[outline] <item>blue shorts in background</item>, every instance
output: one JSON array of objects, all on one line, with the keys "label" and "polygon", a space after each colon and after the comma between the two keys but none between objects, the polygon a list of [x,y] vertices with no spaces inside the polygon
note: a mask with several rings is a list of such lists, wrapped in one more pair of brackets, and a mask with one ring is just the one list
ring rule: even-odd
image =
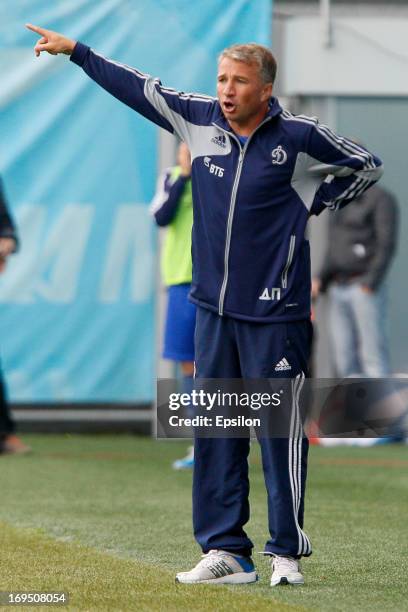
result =
[{"label": "blue shorts in background", "polygon": [[170,359],[176,361],[194,361],[194,337],[196,314],[196,306],[192,303],[188,301],[188,296],[191,286],[190,284],[181,284],[168,287],[168,300],[165,329],[163,358]]}]

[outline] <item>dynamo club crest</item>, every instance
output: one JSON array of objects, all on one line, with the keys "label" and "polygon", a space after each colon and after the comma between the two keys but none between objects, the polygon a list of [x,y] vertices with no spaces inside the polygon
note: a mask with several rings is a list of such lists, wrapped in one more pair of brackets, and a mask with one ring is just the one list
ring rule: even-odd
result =
[{"label": "dynamo club crest", "polygon": [[279,146],[272,150],[271,154],[272,160],[272,164],[276,165],[280,165],[284,164],[287,160],[287,154],[285,150],[283,149],[281,145],[279,145]]}]

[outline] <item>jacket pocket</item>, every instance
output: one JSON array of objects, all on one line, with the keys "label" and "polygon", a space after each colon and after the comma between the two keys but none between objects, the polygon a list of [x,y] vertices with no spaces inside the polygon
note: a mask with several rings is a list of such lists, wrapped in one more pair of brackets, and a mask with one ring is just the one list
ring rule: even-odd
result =
[{"label": "jacket pocket", "polygon": [[281,275],[281,283],[282,289],[286,289],[287,287],[288,272],[292,263],[295,249],[296,239],[296,235],[291,235],[290,238],[287,259]]}]

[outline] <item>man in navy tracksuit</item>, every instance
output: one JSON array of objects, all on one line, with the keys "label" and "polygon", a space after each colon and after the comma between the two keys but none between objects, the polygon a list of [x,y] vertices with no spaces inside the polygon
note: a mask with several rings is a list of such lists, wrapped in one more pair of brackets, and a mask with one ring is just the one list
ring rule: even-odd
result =
[{"label": "man in navy tracksuit", "polygon": [[[217,98],[196,94],[187,94],[163,87],[159,81],[130,67],[106,59],[84,45],[45,29],[28,26],[42,36],[34,51],[66,54],[103,88],[156,124],[184,139],[191,151],[194,213],[192,301],[198,305],[196,335],[196,376],[202,378],[291,378],[290,430],[287,438],[260,438],[267,494],[270,537],[264,551],[272,556],[272,584],[303,584],[298,558],[312,554],[310,542],[302,527],[308,444],[302,430],[298,401],[307,368],[311,335],[310,312],[310,266],[308,241],[303,236],[310,213],[320,213],[324,208],[337,209],[352,201],[381,176],[381,161],[360,146],[338,136],[314,118],[295,116],[282,109],[271,93],[277,65],[269,49],[256,44],[236,45],[221,53],[218,70]],[[258,579],[251,557],[252,543],[243,529],[249,517],[248,492],[248,465],[249,439],[196,439],[193,493],[193,516],[195,536],[205,555],[193,570],[176,574],[179,583],[215,582],[242,583]]]}]

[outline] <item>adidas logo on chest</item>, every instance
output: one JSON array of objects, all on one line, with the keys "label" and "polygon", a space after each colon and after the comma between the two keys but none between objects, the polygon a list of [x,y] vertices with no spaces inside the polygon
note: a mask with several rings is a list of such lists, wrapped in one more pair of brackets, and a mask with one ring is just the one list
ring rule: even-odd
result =
[{"label": "adidas logo on chest", "polygon": [[221,134],[221,135],[213,137],[211,140],[211,142],[212,142],[223,148],[226,148],[227,144],[227,140],[225,134]]}]

